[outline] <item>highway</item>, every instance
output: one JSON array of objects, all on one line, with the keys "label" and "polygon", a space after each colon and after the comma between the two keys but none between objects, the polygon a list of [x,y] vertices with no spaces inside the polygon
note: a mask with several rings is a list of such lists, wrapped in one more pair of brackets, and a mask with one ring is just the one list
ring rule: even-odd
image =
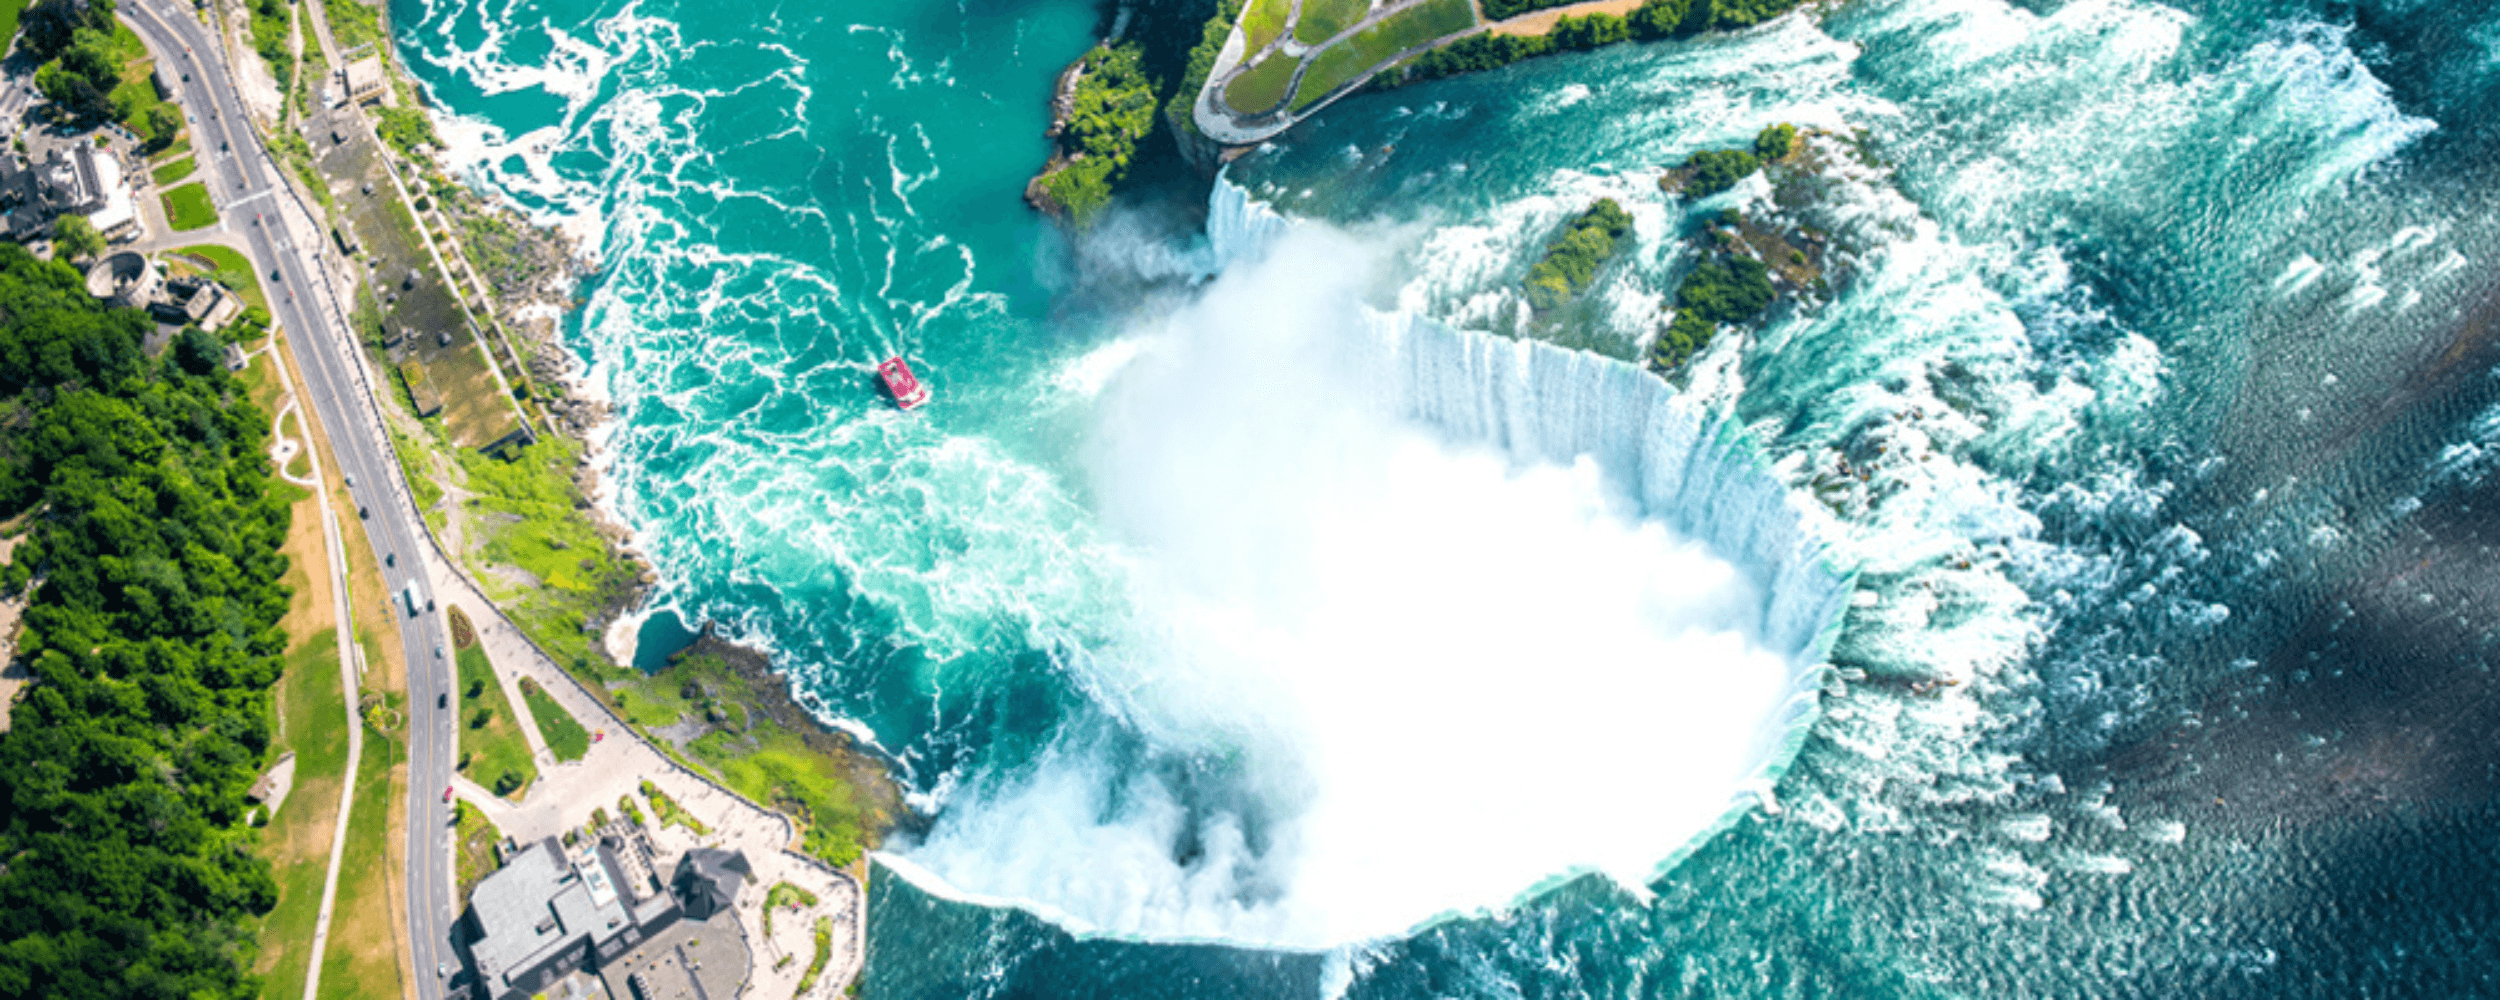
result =
[{"label": "highway", "polygon": [[408,675],[407,726],[409,782],[406,896],[414,966],[409,973],[419,1000],[443,998],[450,985],[436,970],[460,968],[450,937],[454,918],[451,834],[442,790],[450,786],[456,742],[456,711],[446,708],[454,683],[440,611],[429,609],[412,617],[402,595],[409,580],[425,580],[424,566],[434,553],[410,501],[360,368],[354,336],[335,309],[325,307],[321,258],[328,252],[327,231],[283,186],[281,169],[254,133],[213,32],[197,20],[187,4],[155,0],[127,0],[119,12],[157,56],[166,83],[194,118],[193,148],[228,230],[246,242],[313,409],[329,439],[336,465],[364,513],[365,534],[391,594],[386,607],[359,609],[365,615],[390,615],[399,622]]}]

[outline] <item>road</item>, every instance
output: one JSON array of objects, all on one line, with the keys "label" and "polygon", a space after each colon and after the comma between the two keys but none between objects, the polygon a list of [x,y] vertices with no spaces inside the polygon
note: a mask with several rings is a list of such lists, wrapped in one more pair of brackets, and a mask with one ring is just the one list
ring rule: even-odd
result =
[{"label": "road", "polygon": [[155,0],[130,0],[119,11],[158,57],[177,99],[195,115],[193,147],[226,226],[242,238],[262,276],[274,317],[285,332],[309,402],[328,436],[338,468],[365,514],[365,532],[393,599],[387,607],[368,610],[398,618],[407,669],[409,772],[407,883],[408,924],[416,967],[409,971],[419,1000],[437,1000],[449,987],[435,970],[460,965],[449,937],[454,919],[451,832],[440,789],[449,788],[456,743],[455,712],[443,707],[453,686],[451,663],[438,655],[449,643],[437,610],[411,617],[399,596],[409,579],[421,579],[432,549],[399,483],[400,471],[372,404],[351,330],[324,298],[329,277],[320,272],[327,233],[282,183],[283,172],[252,130],[216,37],[184,4]]}]

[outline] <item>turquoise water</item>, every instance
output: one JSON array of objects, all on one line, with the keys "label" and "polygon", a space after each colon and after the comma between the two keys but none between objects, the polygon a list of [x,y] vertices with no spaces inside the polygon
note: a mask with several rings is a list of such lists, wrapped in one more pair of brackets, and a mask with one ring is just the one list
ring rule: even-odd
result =
[{"label": "turquoise water", "polygon": [[[1203,235],[1193,196],[1158,199],[1072,246],[1022,208],[1051,78],[1103,19],[1090,4],[724,6],[397,3],[403,49],[443,106],[474,181],[588,235],[605,264],[572,341],[621,416],[606,441],[612,497],[662,573],[661,604],[770,648],[805,699],[892,750],[939,823],[876,883],[867,991],[878,996],[2470,995],[2490,957],[2489,765],[2477,724],[2437,705],[2488,705],[2487,616],[2468,563],[2499,420],[2477,327],[2499,238],[2489,200],[2500,19],[2440,4],[1873,1],[1731,37],[1615,49],[1348,101],[1229,171],[1241,190],[1319,233],[1255,254]],[[1519,445],[1609,406],[1602,366],[1575,367],[1495,434],[1417,401],[1489,399],[1506,367],[1413,362],[1393,393],[1360,351],[1397,315],[1500,331],[1517,322],[1513,287],[1553,225],[1602,194],[1634,213],[1638,245],[1593,291],[1583,346],[1629,357],[1690,258],[1691,219],[1651,184],[1659,167],[1781,120],[1867,135],[1795,215],[1833,234],[1849,265],[1833,300],[1713,349],[1684,395],[1739,430],[1789,496],[1672,504],[1640,491],[1637,449],[1574,468]],[[1777,640],[1806,577],[1740,540],[1797,509],[1829,565],[1856,575],[1813,727],[1791,770],[1665,874],[1649,872],[1742,784],[1743,753],[1689,789],[1675,779],[1778,728],[1786,676],[1814,660]],[[867,372],[890,352],[910,354],[938,403],[908,417],[880,405]],[[1220,237],[1257,212],[1218,191],[1204,214]],[[1549,660],[1531,642],[1559,635],[1589,644]],[[1588,873],[1508,906],[1543,874]]]}]

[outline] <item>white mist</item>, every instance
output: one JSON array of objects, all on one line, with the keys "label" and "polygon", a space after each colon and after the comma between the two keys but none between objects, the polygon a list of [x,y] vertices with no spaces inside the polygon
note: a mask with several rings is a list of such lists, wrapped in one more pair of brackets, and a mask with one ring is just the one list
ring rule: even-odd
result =
[{"label": "white mist", "polygon": [[[1794,720],[1812,636],[1770,609],[1762,581],[1801,578],[1794,572],[1749,573],[1656,517],[1632,491],[1659,469],[1604,469],[1588,454],[1551,462],[1408,418],[1470,374],[1442,371],[1357,302],[1369,257],[1346,237],[1305,227],[1231,270],[1154,332],[1105,393],[1094,447],[1100,518],[1131,572],[1130,606],[1107,640],[1068,658],[1080,687],[1187,782],[1138,773],[1134,743],[1074,732],[1022,773],[968,784],[903,869],[939,889],[1023,905],[1086,931],[1312,949],[1399,934],[1442,914],[1498,908],[1555,876],[1595,869],[1637,886],[1666,858],[1719,820]],[[1624,438],[1653,432],[1646,409],[1619,414]],[[1818,589],[1812,607],[1836,607],[1837,580],[1817,572]],[[1603,421],[1589,400],[1569,400],[1575,421]],[[1800,549],[1775,543],[1759,555],[1779,561]]]}]

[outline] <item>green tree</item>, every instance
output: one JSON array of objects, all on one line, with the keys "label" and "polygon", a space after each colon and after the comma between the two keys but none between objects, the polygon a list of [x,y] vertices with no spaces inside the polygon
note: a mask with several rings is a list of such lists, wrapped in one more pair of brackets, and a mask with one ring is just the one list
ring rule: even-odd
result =
[{"label": "green tree", "polygon": [[55,254],[64,260],[78,260],[96,256],[106,248],[107,242],[84,215],[66,214],[53,221]]},{"label": "green tree", "polygon": [[1753,153],[1742,150],[1704,150],[1692,154],[1685,166],[1695,172],[1684,190],[1694,198],[1706,198],[1727,190],[1760,167],[1760,161]]},{"label": "green tree", "polygon": [[148,144],[150,150],[161,150],[172,145],[179,135],[183,125],[182,115],[173,105],[158,104],[151,107],[147,114],[147,123],[152,136]]},{"label": "green tree", "polygon": [[1792,124],[1778,123],[1765,127],[1757,137],[1754,151],[1757,157],[1764,161],[1771,161],[1784,158],[1794,149],[1798,129]]},{"label": "green tree", "polygon": [[100,8],[87,0],[36,0],[21,15],[21,30],[25,48],[39,61],[50,60],[69,48],[79,31],[109,31],[111,26],[110,7]]}]

